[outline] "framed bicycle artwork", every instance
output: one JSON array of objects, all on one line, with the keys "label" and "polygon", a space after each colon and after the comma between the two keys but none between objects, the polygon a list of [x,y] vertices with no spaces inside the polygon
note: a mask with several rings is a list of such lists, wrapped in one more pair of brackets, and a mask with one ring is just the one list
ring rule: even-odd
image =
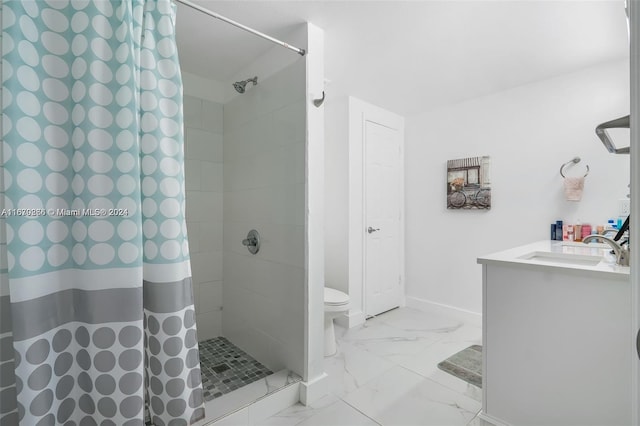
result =
[{"label": "framed bicycle artwork", "polygon": [[450,160],[447,161],[447,209],[464,209],[468,210],[475,209],[487,210],[491,208],[490,167],[490,156],[481,156]]}]

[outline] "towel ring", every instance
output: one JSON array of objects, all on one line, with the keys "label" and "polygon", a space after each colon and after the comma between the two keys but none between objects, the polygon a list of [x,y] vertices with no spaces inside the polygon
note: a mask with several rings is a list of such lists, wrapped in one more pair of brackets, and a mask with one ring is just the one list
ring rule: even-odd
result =
[{"label": "towel ring", "polygon": [[[560,169],[560,173],[563,178],[567,177],[563,174],[563,169],[567,166],[571,164],[576,164],[580,162],[581,161],[580,157],[576,157],[571,160],[563,164]],[[584,176],[585,177],[588,175],[590,170],[588,165],[586,165],[586,172]]]}]

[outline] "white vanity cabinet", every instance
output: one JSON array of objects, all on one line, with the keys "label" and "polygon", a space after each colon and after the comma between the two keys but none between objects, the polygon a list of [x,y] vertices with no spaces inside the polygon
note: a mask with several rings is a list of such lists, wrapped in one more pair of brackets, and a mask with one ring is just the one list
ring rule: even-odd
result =
[{"label": "white vanity cabinet", "polygon": [[[631,425],[631,366],[634,349],[631,327],[631,302],[629,270],[604,261],[597,264],[589,264],[584,259],[607,251],[599,248],[585,248],[587,255],[577,253],[574,264],[571,260],[576,248],[546,241],[479,258],[478,262],[483,265],[483,407],[481,417],[496,424],[550,426]],[[552,255],[535,257],[527,255],[546,251]]]}]

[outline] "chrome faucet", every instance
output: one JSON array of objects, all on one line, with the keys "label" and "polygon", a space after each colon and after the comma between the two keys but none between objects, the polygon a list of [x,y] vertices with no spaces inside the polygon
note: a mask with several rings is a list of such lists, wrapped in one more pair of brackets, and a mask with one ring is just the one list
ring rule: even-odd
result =
[{"label": "chrome faucet", "polygon": [[616,256],[616,263],[621,266],[629,266],[629,250],[628,243],[624,244],[619,244],[611,238],[600,235],[591,235],[583,238],[583,243],[587,244],[593,241],[599,241],[608,244],[613,250]]},{"label": "chrome faucet", "polygon": [[613,238],[617,235],[618,231],[619,230],[614,228],[612,229],[606,229],[603,231],[602,235],[606,237]]}]

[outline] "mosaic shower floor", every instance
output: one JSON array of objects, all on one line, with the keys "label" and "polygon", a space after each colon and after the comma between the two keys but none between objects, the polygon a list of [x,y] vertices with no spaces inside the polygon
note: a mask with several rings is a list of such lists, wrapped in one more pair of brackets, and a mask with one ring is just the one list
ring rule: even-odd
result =
[{"label": "mosaic shower floor", "polygon": [[[234,345],[227,339],[223,337],[217,337],[199,342],[199,351],[202,383],[205,401],[210,401],[263,378],[274,373],[245,352]],[[145,426],[154,426],[150,419],[148,402],[145,402]],[[299,377],[294,375],[294,381],[299,381]]]},{"label": "mosaic shower floor", "polygon": [[211,339],[199,342],[200,362],[204,395],[205,400],[211,400],[270,375],[274,373],[222,336]]}]

